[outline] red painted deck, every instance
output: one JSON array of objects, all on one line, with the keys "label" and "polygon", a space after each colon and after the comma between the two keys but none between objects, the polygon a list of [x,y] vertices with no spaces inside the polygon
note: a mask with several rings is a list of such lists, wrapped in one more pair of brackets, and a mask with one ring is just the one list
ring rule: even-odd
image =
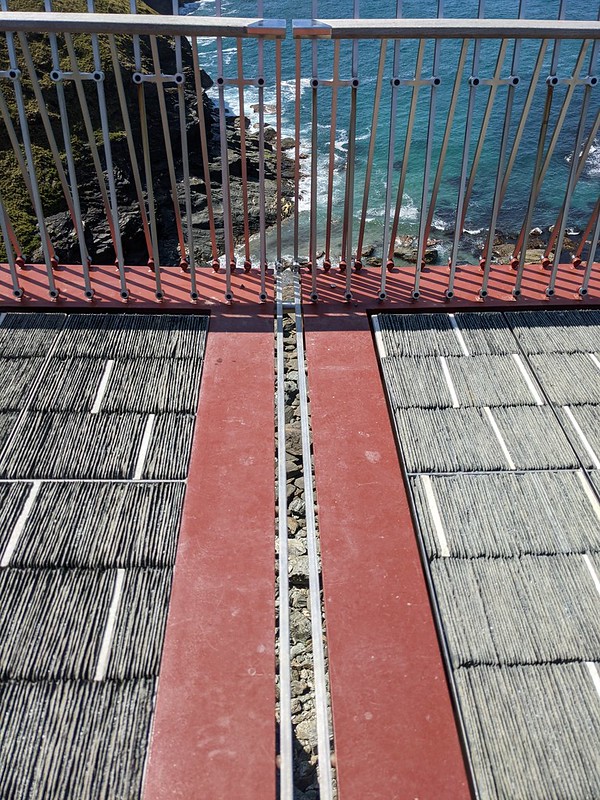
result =
[{"label": "red painted deck", "polygon": [[325,600],[336,757],[341,800],[469,799],[470,793],[410,513],[368,321],[364,315],[348,328],[337,319],[310,318],[306,324],[306,345]]},{"label": "red painted deck", "polygon": [[213,315],[209,329],[196,426],[162,662],[153,735],[144,791],[144,800],[205,798],[250,800],[275,798],[274,512],[273,325],[271,314],[235,317]]},{"label": "red painted deck", "polygon": [[[377,300],[380,286],[380,269],[367,267],[352,275],[353,308],[364,310],[376,307],[384,309],[402,308],[465,307],[491,308],[509,305],[515,309],[536,305],[548,307],[568,304],[591,305],[600,303],[600,263],[595,263],[588,294],[584,299],[577,294],[585,273],[582,268],[574,269],[568,264],[559,266],[555,295],[548,299],[544,292],[550,275],[537,264],[525,266],[521,297],[517,300],[511,294],[516,274],[506,265],[493,265],[490,275],[489,295],[483,302],[478,296],[482,275],[478,266],[464,266],[457,269],[454,298],[449,302],[444,295],[449,271],[443,266],[428,267],[422,271],[420,300],[414,302],[411,297],[415,268],[396,268],[387,275],[386,285],[387,299],[381,303]],[[18,272],[25,296],[20,300],[14,300],[7,266],[0,264],[0,307],[24,308],[47,307],[85,307],[91,310],[109,305],[124,309],[158,308],[166,310],[200,309],[222,306],[225,292],[225,276],[208,268],[197,269],[197,286],[199,300],[195,303],[190,300],[190,276],[175,267],[161,268],[161,276],[164,300],[156,301],[154,275],[145,267],[130,267],[126,271],[130,297],[126,303],[119,298],[118,273],[114,267],[96,267],[90,273],[95,295],[93,301],[84,299],[81,266],[64,266],[53,273],[60,296],[54,303],[48,296],[45,268],[39,264]],[[345,275],[333,268],[329,273],[319,272],[317,284],[321,304],[344,303]],[[235,303],[257,303],[260,287],[256,269],[249,274],[237,269],[231,279]],[[267,275],[267,288],[270,301],[273,297],[272,276]],[[305,285],[307,299],[311,293]]]}]

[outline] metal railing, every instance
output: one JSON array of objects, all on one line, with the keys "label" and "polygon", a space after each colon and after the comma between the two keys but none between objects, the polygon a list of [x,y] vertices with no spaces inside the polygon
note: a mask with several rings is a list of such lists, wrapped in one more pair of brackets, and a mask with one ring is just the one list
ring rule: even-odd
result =
[{"label": "metal railing", "polygon": [[[521,294],[530,231],[540,204],[556,205],[556,218],[540,261],[548,273],[547,295],[552,296],[578,189],[593,184],[585,170],[600,127],[597,68],[600,22],[564,21],[564,1],[557,20],[498,20],[478,19],[390,19],[298,20],[293,22],[295,95],[294,213],[288,222],[282,211],[282,46],[287,24],[282,20],[96,14],[91,0],[86,14],[57,14],[45,0],[46,13],[9,12],[6,0],[0,0],[0,128],[20,184],[13,189],[21,196],[14,219],[0,195],[0,227],[14,297],[22,296],[20,269],[37,255],[22,244],[24,216],[39,237],[38,260],[44,263],[49,298],[58,297],[54,271],[63,255],[58,253],[50,219],[58,207],[66,208],[82,279],[82,294],[92,300],[91,251],[114,257],[122,300],[130,296],[128,266],[146,262],[154,275],[156,299],[163,299],[162,270],[176,262],[189,276],[189,298],[198,300],[197,270],[206,266],[225,271],[225,299],[233,300],[231,276],[236,267],[236,242],[244,269],[259,268],[261,301],[268,299],[268,268],[289,259],[310,264],[313,300],[318,300],[317,277],[336,261],[346,276],[345,295],[349,301],[364,259],[365,240],[382,258],[370,265],[378,271],[378,298],[384,300],[399,233],[405,232],[407,186],[415,197],[413,299],[419,299],[423,266],[438,207],[452,195],[454,205],[448,220],[446,297],[454,295],[457,268],[464,260],[464,231],[473,207],[483,217],[478,296],[486,298],[494,262],[494,242],[508,200],[520,208],[519,232],[512,243],[513,295]],[[595,199],[571,258],[581,277],[579,294],[587,294],[600,234],[600,201]],[[206,112],[199,42],[208,38],[216,43],[216,117]],[[270,146],[265,140],[265,88],[274,94],[275,140]],[[246,131],[247,88],[257,91],[258,132]],[[144,241],[131,257],[127,221],[135,216]],[[102,224],[93,231],[84,212],[91,202],[102,205]],[[226,91],[236,91],[241,121],[236,127],[228,111]],[[513,179],[529,169],[528,186],[515,202]],[[554,169],[566,146],[572,155],[568,168]],[[236,50],[228,70],[224,65],[224,40]],[[372,213],[380,216],[381,227],[367,234]],[[210,244],[208,254],[197,246],[199,230]],[[254,149],[258,169],[250,171],[249,147]],[[342,197],[336,206],[333,187],[342,183]],[[131,189],[124,204],[122,174]],[[253,232],[258,231],[258,253],[253,255]],[[33,108],[40,118],[32,136]],[[156,164],[157,148],[164,154],[164,163]],[[347,131],[339,122],[347,111]],[[48,170],[55,177],[49,191]],[[248,45],[257,49],[248,60]]]},{"label": "metal railing", "polygon": [[[453,297],[461,238],[484,150],[497,157],[493,194],[489,201],[487,231],[480,260],[481,274],[480,298],[487,297],[498,220],[512,174],[525,143],[524,132],[539,131],[533,173],[522,226],[509,263],[515,272],[513,296],[520,296],[531,221],[566,119],[579,118],[572,141],[572,156],[558,216],[545,247],[542,264],[549,271],[547,295],[553,295],[573,196],[598,132],[600,111],[592,109],[591,100],[599,79],[596,74],[600,32],[599,22],[478,19],[401,19],[297,20],[292,24],[296,41],[310,40],[312,52],[311,93],[311,180],[314,188],[320,171],[318,139],[320,93],[325,88],[331,89],[331,130],[324,170],[328,176],[325,234],[320,238],[316,192],[311,193],[309,236],[309,261],[312,267],[312,297],[317,300],[317,258],[320,248],[324,251],[323,268],[331,267],[331,221],[337,127],[336,112],[341,91],[350,93],[340,267],[346,274],[346,300],[352,299],[352,274],[361,268],[368,210],[383,200],[371,198],[372,174],[379,130],[387,125],[387,162],[381,247],[382,259],[379,299],[386,299],[386,271],[394,267],[394,251],[409,170],[415,170],[411,147],[415,139],[418,109],[426,102],[425,140],[421,134],[421,181],[413,295],[418,300],[425,253],[451,141],[460,138],[461,164],[458,178],[446,296]],[[355,186],[358,97],[364,78],[376,74],[377,78],[370,95],[370,125],[362,188]],[[587,237],[593,231],[579,293],[587,294],[600,228],[598,201],[572,258],[578,268]],[[444,117],[438,113],[441,57],[449,57],[454,76]],[[332,40],[333,54],[327,79],[318,70],[317,50],[328,40]],[[572,68],[565,72],[559,60],[561,45],[570,40],[577,41]],[[496,48],[495,65],[489,72],[480,65],[483,41],[492,40]],[[404,137],[398,135],[400,92],[408,93]],[[371,47],[366,68],[359,73],[359,44],[377,43],[378,53]],[[535,39],[537,52],[530,51],[528,69],[522,73],[522,43]],[[340,44],[350,43],[344,78],[340,73]],[[401,69],[401,47],[413,58],[414,67]],[[382,121],[382,89],[386,84],[389,112]],[[491,119],[500,120],[496,140],[489,135]],[[520,114],[516,128],[514,122],[517,93],[521,96]],[[457,110],[460,100],[465,100],[466,112],[459,122]],[[535,100],[542,98],[542,114],[531,113]],[[297,74],[303,74],[300,45],[297,49]],[[476,129],[478,100],[480,104],[487,98]],[[391,65],[385,51],[389,42],[394,50]],[[567,89],[557,103],[558,87]],[[450,41],[460,43],[448,55]],[[579,88],[579,108],[573,101]],[[357,200],[361,206],[359,215],[354,212]],[[395,154],[403,154],[398,168]],[[542,74],[549,55],[548,73]],[[504,103],[499,97],[505,89]]]},{"label": "metal railing", "polygon": [[[220,269],[220,253],[225,252],[227,279],[226,299],[231,299],[231,265],[235,263],[231,176],[229,172],[229,156],[235,131],[224,102],[224,87],[230,83],[238,87],[242,121],[244,117],[244,93],[247,85],[259,86],[259,94],[268,81],[260,58],[257,75],[244,74],[244,44],[255,39],[262,53],[265,40],[274,40],[277,58],[286,27],[285,21],[258,19],[219,19],[93,13],[93,0],[89,0],[89,14],[51,13],[50,0],[46,0],[46,13],[7,12],[6,0],[1,0],[0,31],[5,33],[4,69],[0,69],[0,113],[22,185],[13,189],[28,195],[31,227],[37,226],[50,299],[58,296],[54,274],[58,261],[48,223],[48,205],[58,205],[39,184],[49,182],[45,170],[52,169],[68,210],[82,268],[84,297],[92,299],[90,244],[94,244],[95,232],[85,229],[81,196],[81,173],[93,166],[96,190],[102,204],[112,252],[119,275],[119,291],[123,301],[129,297],[126,228],[116,175],[125,172],[134,190],[148,264],[154,274],[156,299],[164,296],[161,278],[161,226],[158,216],[166,214],[156,197],[158,181],[155,159],[160,139],[166,162],[162,182],[168,187],[179,265],[189,276],[189,298],[199,300],[195,274],[202,263]],[[224,76],[221,62],[216,79],[219,96],[218,133],[204,107],[203,75],[198,54],[198,40],[211,36],[221,51],[223,38],[233,39],[237,52],[237,74],[232,79]],[[19,273],[26,260],[15,224],[8,214],[6,201],[0,196],[0,226],[15,298],[22,297]],[[259,219],[261,300],[266,299],[265,139],[263,126],[257,133]],[[248,239],[248,194],[250,182],[246,161],[247,134],[243,123],[239,127],[242,176],[236,187],[244,202],[245,232]],[[211,254],[208,259],[196,253],[193,217],[200,204],[207,215]],[[46,141],[40,143],[39,125],[35,122],[37,143],[32,141],[32,105],[40,116]],[[217,204],[210,171],[220,170],[221,201]],[[200,162],[192,176],[190,147],[200,154]],[[281,187],[281,159],[278,155],[275,169],[277,185]],[[52,62],[47,74],[41,73],[39,59]],[[275,199],[277,221],[281,216],[281,194]],[[40,145],[50,156],[39,165]],[[75,128],[81,140],[78,153],[74,151]],[[151,93],[155,112],[151,121],[148,98]],[[192,193],[193,178],[198,178],[201,186]],[[52,107],[57,103],[60,131]],[[165,58],[172,69],[165,73]]]}]

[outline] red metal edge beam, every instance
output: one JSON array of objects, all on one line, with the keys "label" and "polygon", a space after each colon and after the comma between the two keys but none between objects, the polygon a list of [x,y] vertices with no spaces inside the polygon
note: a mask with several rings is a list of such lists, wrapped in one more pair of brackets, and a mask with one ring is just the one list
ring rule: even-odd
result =
[{"label": "red metal edge beam", "polygon": [[470,799],[471,794],[419,552],[367,316],[361,313],[341,326],[334,320],[306,318],[306,353],[311,402],[315,475],[317,491],[337,773],[340,799],[347,800],[409,800]]},{"label": "red metal edge beam", "polygon": [[272,317],[266,314],[261,318],[231,320],[217,315],[211,318],[170,604],[143,800],[208,798],[246,800],[275,800],[274,518],[275,510],[273,327]]}]

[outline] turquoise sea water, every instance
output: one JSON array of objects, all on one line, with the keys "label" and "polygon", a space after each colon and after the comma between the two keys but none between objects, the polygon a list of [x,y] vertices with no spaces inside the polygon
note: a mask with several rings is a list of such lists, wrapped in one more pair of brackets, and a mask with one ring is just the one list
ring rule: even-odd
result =
[{"label": "turquoise sea water", "polygon": [[[540,124],[546,95],[545,78],[549,73],[552,48],[550,44],[496,229],[508,233],[520,230],[529,195]],[[507,87],[499,88],[464,226],[476,239],[488,226],[498,165],[498,147],[504,121]],[[580,115],[583,87],[576,88],[533,218],[533,225],[543,227],[553,224],[563,201]],[[390,123],[390,84],[394,44],[388,43],[385,76],[376,131],[376,142],[365,241],[379,248],[382,240]],[[459,182],[473,50],[471,43],[439,194],[435,207],[433,237],[452,230]],[[361,209],[364,184],[364,172],[372,125],[372,114],[380,43],[361,42],[358,51],[359,80],[356,151],[355,216]],[[423,168],[430,108],[430,88],[420,90],[400,219],[400,233],[413,233],[417,231],[423,182]],[[289,36],[283,44],[282,74],[283,134],[294,136],[295,90],[295,44],[291,37],[291,18],[311,17],[310,0],[265,0],[263,16],[287,19]],[[339,240],[345,183],[351,89],[340,89],[335,134],[334,214],[334,242]],[[433,121],[434,136],[431,187],[444,130],[461,42],[446,42],[441,45],[439,74],[442,80]],[[580,229],[586,225],[600,188],[600,141],[594,145],[574,195],[567,226]],[[331,125],[331,89],[322,86],[318,91],[318,181],[320,250],[323,238]],[[522,43],[518,73],[521,78],[513,106],[509,150],[518,124],[540,43],[533,41]],[[302,50],[301,123],[300,150],[310,156],[311,112],[311,44],[305,43]],[[402,86],[398,94],[393,194],[395,199],[400,168],[405,154],[405,134],[412,89]],[[396,16],[396,0],[362,0],[359,4],[360,17],[384,18]],[[559,0],[525,0],[524,17],[550,20],[558,16]],[[354,0],[318,0],[319,18],[352,17]],[[478,16],[478,0],[444,0],[443,16],[469,18]],[[403,0],[403,17],[437,17],[438,0]],[[567,19],[595,19],[600,11],[596,0],[567,0]],[[487,0],[484,16],[514,18],[519,14],[519,0]],[[256,0],[222,0],[222,16],[257,16]],[[562,43],[557,74],[561,77],[569,77],[582,43]],[[482,45],[479,74],[483,78],[492,76],[500,44],[490,40]],[[414,77],[417,43],[403,43],[400,48],[400,78]],[[485,86],[477,89],[470,152],[474,152],[489,89]],[[275,97],[273,62],[274,46],[265,44],[266,79],[265,100],[268,113]],[[333,43],[319,43],[317,68],[320,79],[332,77]],[[200,62],[210,75],[216,76],[217,54],[213,40],[199,41]],[[234,77],[237,69],[235,40],[223,40],[224,74]],[[199,0],[182,8],[184,14],[215,15],[215,0]],[[244,44],[245,75],[257,75],[257,49],[254,41]],[[257,125],[258,117],[251,107],[258,99],[256,87],[246,88],[244,113]],[[600,87],[593,89],[584,132],[590,131],[599,105]],[[342,43],[340,77],[351,77],[351,44]],[[306,232],[308,221],[308,178],[302,178],[301,229]],[[555,90],[549,136],[559,113],[566,88],[563,84]],[[226,101],[233,113],[239,113],[238,87],[226,87]],[[433,43],[426,47],[423,76],[432,75]],[[513,51],[512,42],[506,54],[502,77],[510,76]],[[275,124],[274,114],[266,113],[266,123]],[[308,158],[301,163],[307,173],[311,164]],[[587,54],[584,75],[590,61]]]}]

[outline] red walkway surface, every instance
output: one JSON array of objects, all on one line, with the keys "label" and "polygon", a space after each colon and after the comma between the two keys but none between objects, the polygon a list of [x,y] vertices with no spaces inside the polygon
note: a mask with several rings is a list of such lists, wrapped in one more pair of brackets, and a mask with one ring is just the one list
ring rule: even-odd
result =
[{"label": "red walkway surface", "polygon": [[460,800],[471,797],[406,494],[368,322],[364,314],[344,329],[339,320],[314,317],[306,319],[306,345],[328,643],[335,744],[340,800]]},{"label": "red walkway surface", "polygon": [[[550,273],[536,264],[525,266],[521,297],[517,300],[511,294],[516,274],[506,265],[493,265],[490,275],[489,295],[483,302],[477,297],[483,275],[478,266],[458,267],[456,275],[455,295],[451,302],[445,299],[444,293],[448,280],[448,269],[443,266],[426,267],[422,273],[419,301],[411,300],[415,268],[396,268],[386,276],[387,299],[382,303],[377,301],[380,285],[380,269],[367,267],[352,275],[352,306],[364,310],[376,307],[383,309],[476,306],[483,309],[509,305],[515,310],[535,305],[547,307],[575,304],[583,306],[600,303],[600,264],[595,264],[587,296],[583,299],[577,294],[585,273],[582,268],[574,269],[568,263],[559,267],[554,298],[547,298],[544,292],[549,280]],[[126,274],[130,297],[126,303],[120,299],[118,273],[114,267],[96,267],[89,273],[95,293],[93,301],[84,299],[81,266],[63,266],[53,274],[61,297],[55,302],[49,301],[45,266],[37,265],[19,271],[19,278],[25,293],[23,299],[16,301],[12,295],[10,277],[6,265],[0,265],[0,307],[24,308],[81,306],[91,310],[108,305],[131,310],[146,308],[173,310],[211,308],[222,305],[225,292],[225,276],[208,268],[197,270],[197,288],[200,299],[194,304],[190,299],[190,276],[175,267],[161,268],[162,287],[165,297],[161,302],[156,300],[154,275],[145,267],[127,268]],[[335,268],[328,273],[318,272],[318,292],[321,304],[344,302],[345,276]],[[232,289],[237,304],[256,303],[260,289],[256,269],[249,275],[238,269],[232,277]],[[271,301],[273,297],[273,282],[270,274],[267,278],[267,291]]]},{"label": "red walkway surface", "polygon": [[154,729],[143,800],[170,798],[225,800],[269,800],[275,797],[274,519],[275,515],[273,397],[273,319],[270,315],[213,315],[210,323],[189,476],[161,669]]}]

